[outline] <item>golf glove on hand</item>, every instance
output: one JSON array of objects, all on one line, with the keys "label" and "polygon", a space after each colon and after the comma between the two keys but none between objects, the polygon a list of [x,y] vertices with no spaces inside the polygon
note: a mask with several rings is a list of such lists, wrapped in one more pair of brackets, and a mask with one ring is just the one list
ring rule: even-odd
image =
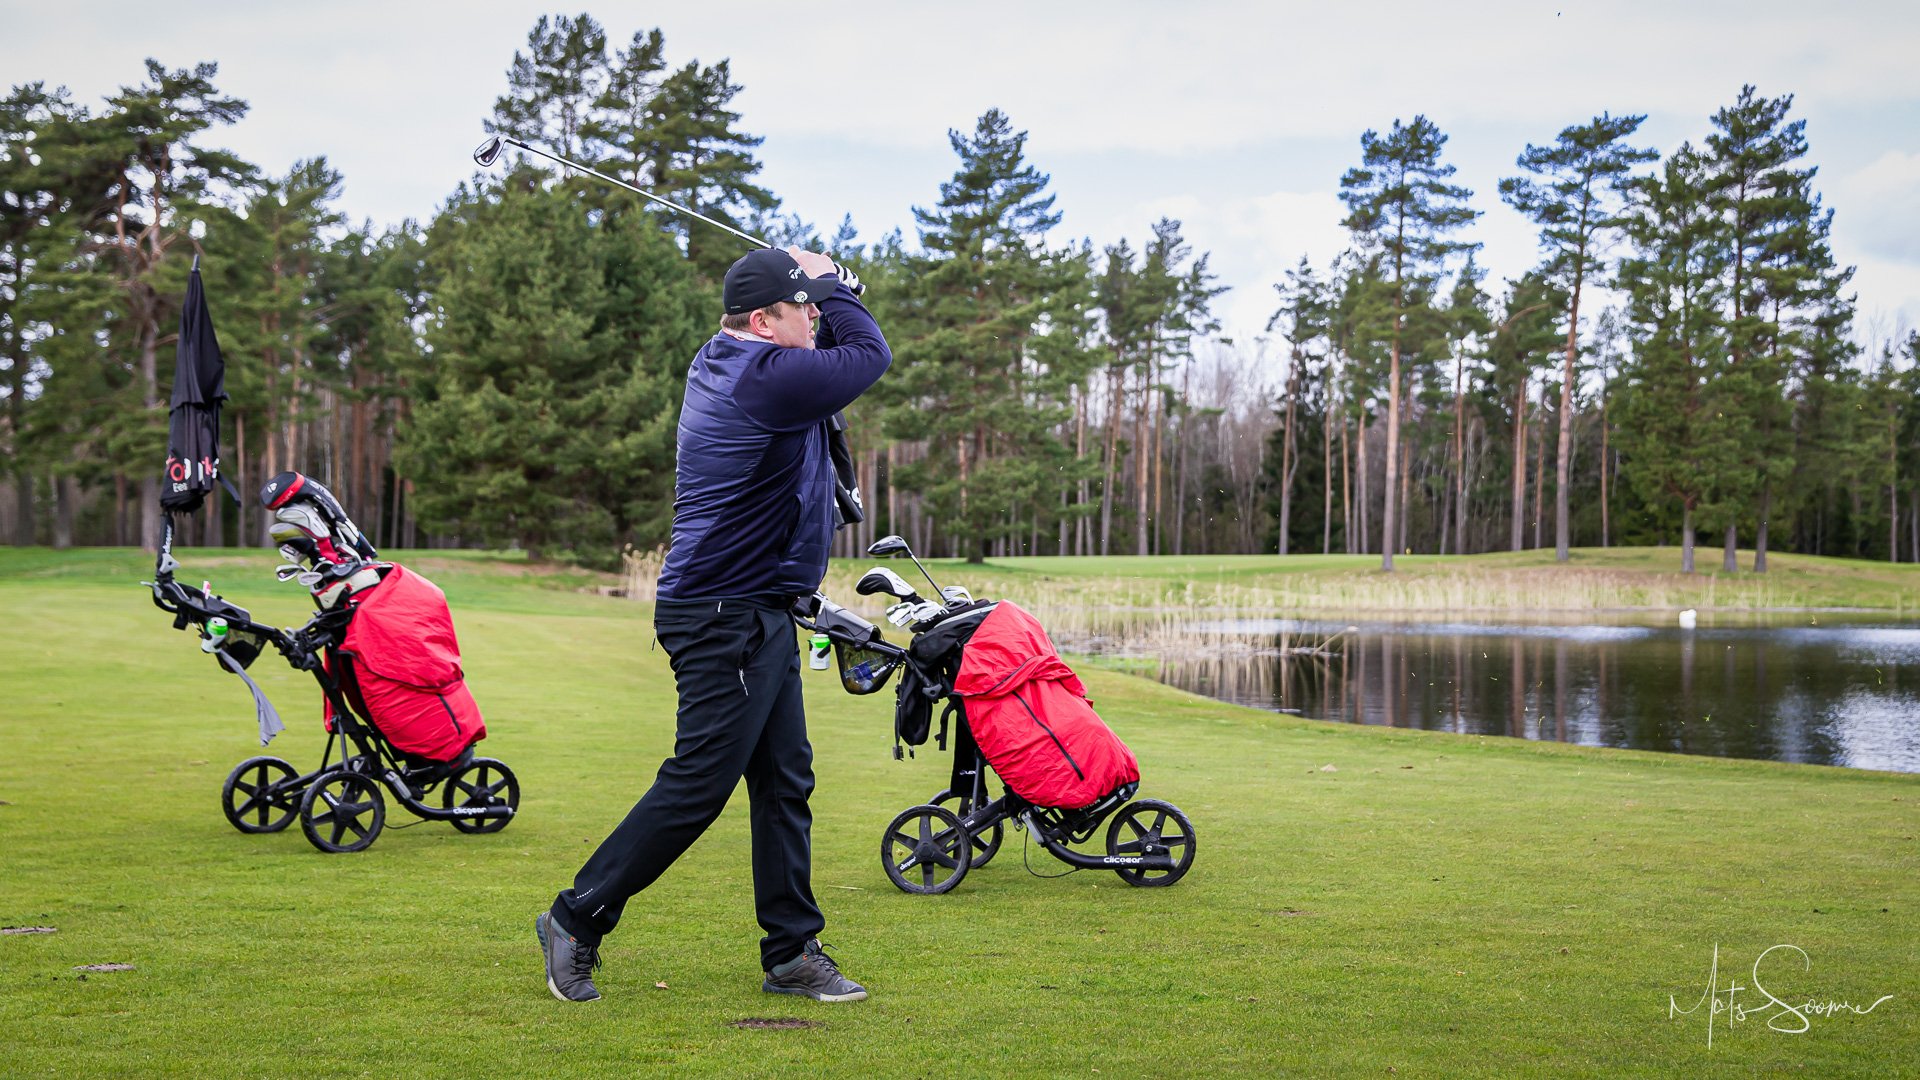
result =
[{"label": "golf glove on hand", "polygon": [[944,609],[941,605],[927,601],[917,603],[903,601],[887,609],[887,620],[897,627],[905,628],[911,624],[924,622],[943,613]]},{"label": "golf glove on hand", "polygon": [[841,279],[856,296],[864,295],[864,285],[853,271],[839,263],[835,262],[834,267],[836,275]]},{"label": "golf glove on hand", "polygon": [[969,591],[965,587],[954,585],[941,587],[941,594],[948,603],[971,603],[974,599]]}]

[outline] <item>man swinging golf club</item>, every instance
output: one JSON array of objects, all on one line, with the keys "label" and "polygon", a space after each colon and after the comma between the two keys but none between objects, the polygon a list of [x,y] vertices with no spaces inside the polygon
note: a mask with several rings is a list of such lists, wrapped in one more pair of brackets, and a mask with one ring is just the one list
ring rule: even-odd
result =
[{"label": "man swinging golf club", "polygon": [[[591,980],[601,939],[617,925],[630,898],[652,884],[715,820],[743,775],[750,799],[752,871],[765,990],[836,1002],[865,999],[866,989],[843,976],[817,940],[824,923],[810,886],[810,794],[814,785],[791,607],[796,597],[814,592],[824,576],[836,515],[835,479],[829,457],[828,421],[878,380],[891,363],[890,351],[875,321],[856,297],[857,279],[820,253],[763,248],[740,258],[724,276],[721,330],[700,349],[689,370],[679,429],[672,543],[657,586],[655,637],[670,659],[678,694],[676,745],[651,787],[536,922],[550,991],[564,1001],[591,1001],[600,996]],[[816,348],[814,318],[823,324]]]}]

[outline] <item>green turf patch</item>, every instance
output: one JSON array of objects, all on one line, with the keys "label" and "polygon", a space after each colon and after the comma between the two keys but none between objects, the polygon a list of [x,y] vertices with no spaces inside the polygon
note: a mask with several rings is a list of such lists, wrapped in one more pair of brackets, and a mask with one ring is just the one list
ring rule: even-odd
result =
[{"label": "green turf patch", "polygon": [[[815,882],[837,958],[874,996],[845,1006],[773,998],[759,991],[744,793],[677,867],[633,904],[605,951],[601,1003],[566,1006],[546,994],[530,923],[642,791],[671,747],[673,700],[665,656],[652,648],[648,608],[511,559],[416,557],[452,597],[472,687],[494,733],[482,749],[514,766],[523,785],[522,817],[498,834],[468,837],[436,822],[387,833],[365,854],[323,857],[298,832],[242,836],[219,813],[219,784],[232,764],[259,752],[247,693],[153,609],[140,588],[137,554],[8,555],[0,565],[0,852],[0,927],[57,927],[58,933],[0,935],[0,1075],[632,1074],[897,1076],[1662,1075],[1724,1071],[1883,1076],[1909,1071],[1920,1036],[1920,782],[1913,777],[1315,723],[1228,707],[1120,673],[1082,669],[1098,708],[1142,760],[1142,795],[1176,802],[1194,819],[1199,857],[1178,886],[1144,891],[1092,871],[1045,881],[1023,870],[1020,834],[949,896],[911,898],[888,885],[876,855],[885,822],[945,785],[946,755],[891,760],[890,697],[848,698],[824,672],[806,674],[816,766]],[[189,560],[184,572],[280,623],[302,618],[297,590],[270,580],[271,557]],[[319,761],[318,690],[270,655],[252,669],[290,724],[270,750],[307,769]],[[1768,953],[1760,981],[1790,1004],[1846,1002],[1872,1012],[1814,1011],[1800,1035],[1752,989],[1755,960],[1782,943],[1805,954]],[[1717,947],[1719,993],[1747,1011],[1715,1015],[1711,1049],[1704,1005]],[[1034,848],[1035,871],[1065,869]]]}]

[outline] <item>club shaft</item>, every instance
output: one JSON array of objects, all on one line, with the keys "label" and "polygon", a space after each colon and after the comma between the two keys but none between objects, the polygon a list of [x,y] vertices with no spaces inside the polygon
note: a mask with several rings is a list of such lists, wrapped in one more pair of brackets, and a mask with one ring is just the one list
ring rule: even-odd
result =
[{"label": "club shaft", "polygon": [[502,137],[502,142],[592,176],[641,196],[659,205],[709,224],[761,248],[772,247],[765,240],[751,235],[731,226],[589,167],[537,148],[514,138]]}]

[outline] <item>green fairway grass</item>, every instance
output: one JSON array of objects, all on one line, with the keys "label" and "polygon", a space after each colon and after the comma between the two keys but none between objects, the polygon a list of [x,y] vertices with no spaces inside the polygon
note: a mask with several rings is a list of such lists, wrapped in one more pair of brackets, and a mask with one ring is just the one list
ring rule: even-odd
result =
[{"label": "green fairway grass", "polygon": [[[1110,671],[1083,672],[1097,707],[1142,762],[1142,796],[1177,802],[1194,820],[1199,854],[1188,878],[1168,889],[1132,889],[1107,872],[1040,880],[1023,870],[1021,833],[948,896],[909,897],[890,886],[877,863],[881,831],[894,814],[943,788],[949,757],[929,746],[905,763],[891,760],[890,694],[849,698],[828,673],[805,673],[816,771],[814,881],[836,958],[874,994],[863,1004],[828,1005],[760,992],[744,794],[659,884],[635,899],[604,950],[600,1003],[565,1005],[548,996],[530,923],[646,787],[672,743],[674,698],[665,656],[651,647],[650,605],[596,594],[615,579],[490,554],[422,552],[399,556],[446,588],[490,738],[480,748],[518,771],[522,814],[499,834],[469,837],[440,822],[385,833],[366,853],[322,856],[298,830],[246,837],[225,823],[218,796],[228,768],[259,750],[249,695],[146,599],[137,552],[0,552],[0,926],[55,926],[56,934],[0,936],[0,1076],[734,1076],[1332,1076],[1913,1075],[1920,1032],[1920,778],[1830,768],[1673,756],[1320,723],[1238,709]],[[271,580],[271,555],[183,551],[181,574],[282,625],[305,619],[300,589]],[[319,762],[318,688],[269,653],[251,668],[290,726],[268,749],[305,771]],[[1018,598],[1022,578],[1081,576],[1089,593],[1114,571],[1090,561],[1007,560],[979,573],[943,562],[933,572]],[[1143,577],[1284,573],[1277,560],[1196,558],[1125,566]],[[1774,945],[1759,978],[1788,1003],[1847,1001],[1871,1013],[1809,1016],[1804,1034],[1752,988],[1755,959]],[[1744,1020],[1697,1007],[1718,949],[1720,1000],[1733,982]],[[766,1030],[733,1026],[747,1019],[800,1019],[813,1027]],[[1805,560],[1828,585],[1850,574]],[[133,964],[82,978],[76,964]],[[1066,869],[1034,849],[1035,871]],[[389,826],[414,820],[389,802]]]}]

